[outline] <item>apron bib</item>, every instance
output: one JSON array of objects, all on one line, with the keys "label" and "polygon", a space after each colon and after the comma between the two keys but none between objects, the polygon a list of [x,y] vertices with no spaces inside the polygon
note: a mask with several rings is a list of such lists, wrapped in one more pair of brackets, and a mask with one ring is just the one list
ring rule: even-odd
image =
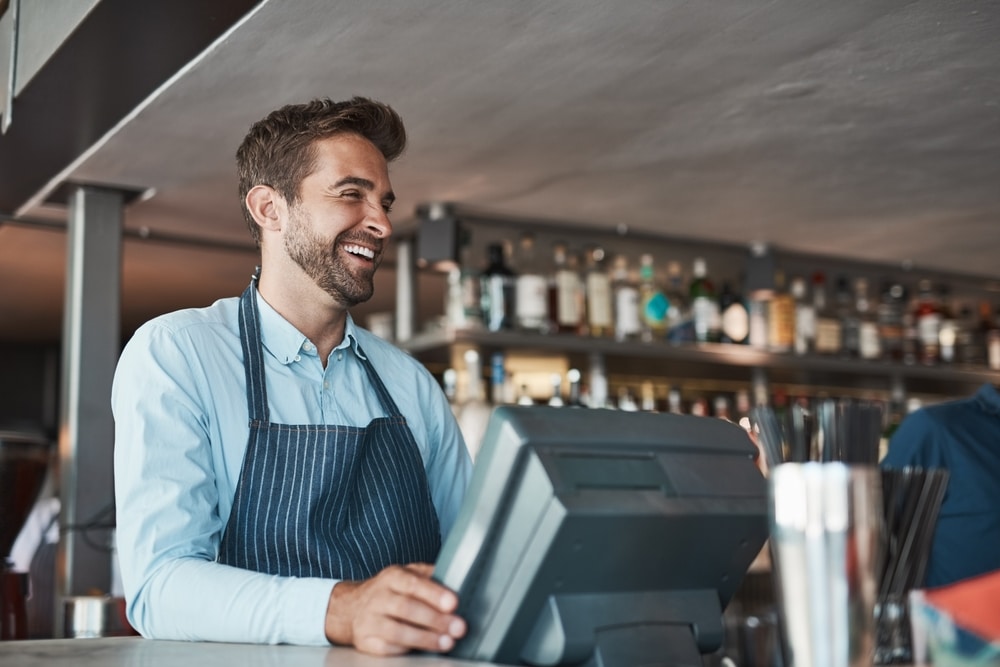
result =
[{"label": "apron bib", "polygon": [[357,352],[387,417],[375,418],[366,428],[343,425],[288,425],[269,422],[255,279],[241,296],[239,322],[244,355],[250,423],[250,433],[230,517],[223,535],[218,562],[245,569],[283,576],[312,577],[354,580],[367,579],[389,565],[434,561],[441,547],[439,523],[432,501],[419,449],[406,422],[361,347]]}]

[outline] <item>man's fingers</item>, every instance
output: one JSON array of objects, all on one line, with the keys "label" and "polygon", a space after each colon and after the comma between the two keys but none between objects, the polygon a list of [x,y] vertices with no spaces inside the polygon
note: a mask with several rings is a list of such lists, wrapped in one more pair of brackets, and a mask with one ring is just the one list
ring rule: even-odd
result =
[{"label": "man's fingers", "polygon": [[382,573],[389,578],[390,589],[395,593],[422,601],[437,611],[448,614],[454,612],[458,604],[458,598],[456,594],[440,584],[430,579],[434,567],[426,564],[413,564],[403,567],[396,567],[387,569]]},{"label": "man's fingers", "polygon": [[455,639],[449,636],[424,629],[387,617],[382,617],[375,626],[361,629],[359,639],[356,645],[359,650],[376,655],[399,655],[415,649],[431,652],[445,652],[454,647]]}]

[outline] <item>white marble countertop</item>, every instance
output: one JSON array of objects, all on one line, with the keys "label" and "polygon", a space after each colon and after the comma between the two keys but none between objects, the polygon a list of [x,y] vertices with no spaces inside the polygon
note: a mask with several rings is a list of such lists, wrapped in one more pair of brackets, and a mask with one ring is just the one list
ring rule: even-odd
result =
[{"label": "white marble countertop", "polygon": [[459,660],[433,655],[411,655],[389,658],[381,658],[362,654],[350,648],[257,645],[150,640],[137,637],[112,637],[114,638],[10,641],[0,641],[0,667],[38,666],[107,667],[348,667],[457,667],[489,664]]}]

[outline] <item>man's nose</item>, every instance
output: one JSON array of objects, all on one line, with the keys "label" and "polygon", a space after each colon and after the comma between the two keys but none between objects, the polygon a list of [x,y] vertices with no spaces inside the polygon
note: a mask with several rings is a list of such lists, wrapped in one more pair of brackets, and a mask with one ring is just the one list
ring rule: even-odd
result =
[{"label": "man's nose", "polygon": [[392,224],[384,208],[380,205],[374,205],[369,208],[369,213],[365,222],[366,226],[372,233],[380,238],[385,239],[389,238],[392,233]]}]

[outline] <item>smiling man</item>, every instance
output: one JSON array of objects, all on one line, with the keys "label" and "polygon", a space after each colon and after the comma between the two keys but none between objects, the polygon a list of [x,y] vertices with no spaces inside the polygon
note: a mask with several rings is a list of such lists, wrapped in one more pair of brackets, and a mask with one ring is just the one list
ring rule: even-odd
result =
[{"label": "smiling man", "polygon": [[387,166],[406,146],[402,120],[389,106],[363,98],[342,102],[322,100],[280,108],[252,126],[236,154],[244,218],[261,252],[260,270],[240,297],[164,315],[144,324],[127,344],[116,371],[112,401],[116,424],[115,463],[118,550],[131,624],[144,636],[166,639],[309,644],[342,643],[375,654],[400,654],[413,649],[447,652],[465,632],[465,622],[456,616],[457,596],[429,578],[442,540],[454,521],[471,472],[471,462],[444,394],[422,364],[354,324],[348,309],[372,297],[374,276],[393,228],[388,216],[394,199]]}]

